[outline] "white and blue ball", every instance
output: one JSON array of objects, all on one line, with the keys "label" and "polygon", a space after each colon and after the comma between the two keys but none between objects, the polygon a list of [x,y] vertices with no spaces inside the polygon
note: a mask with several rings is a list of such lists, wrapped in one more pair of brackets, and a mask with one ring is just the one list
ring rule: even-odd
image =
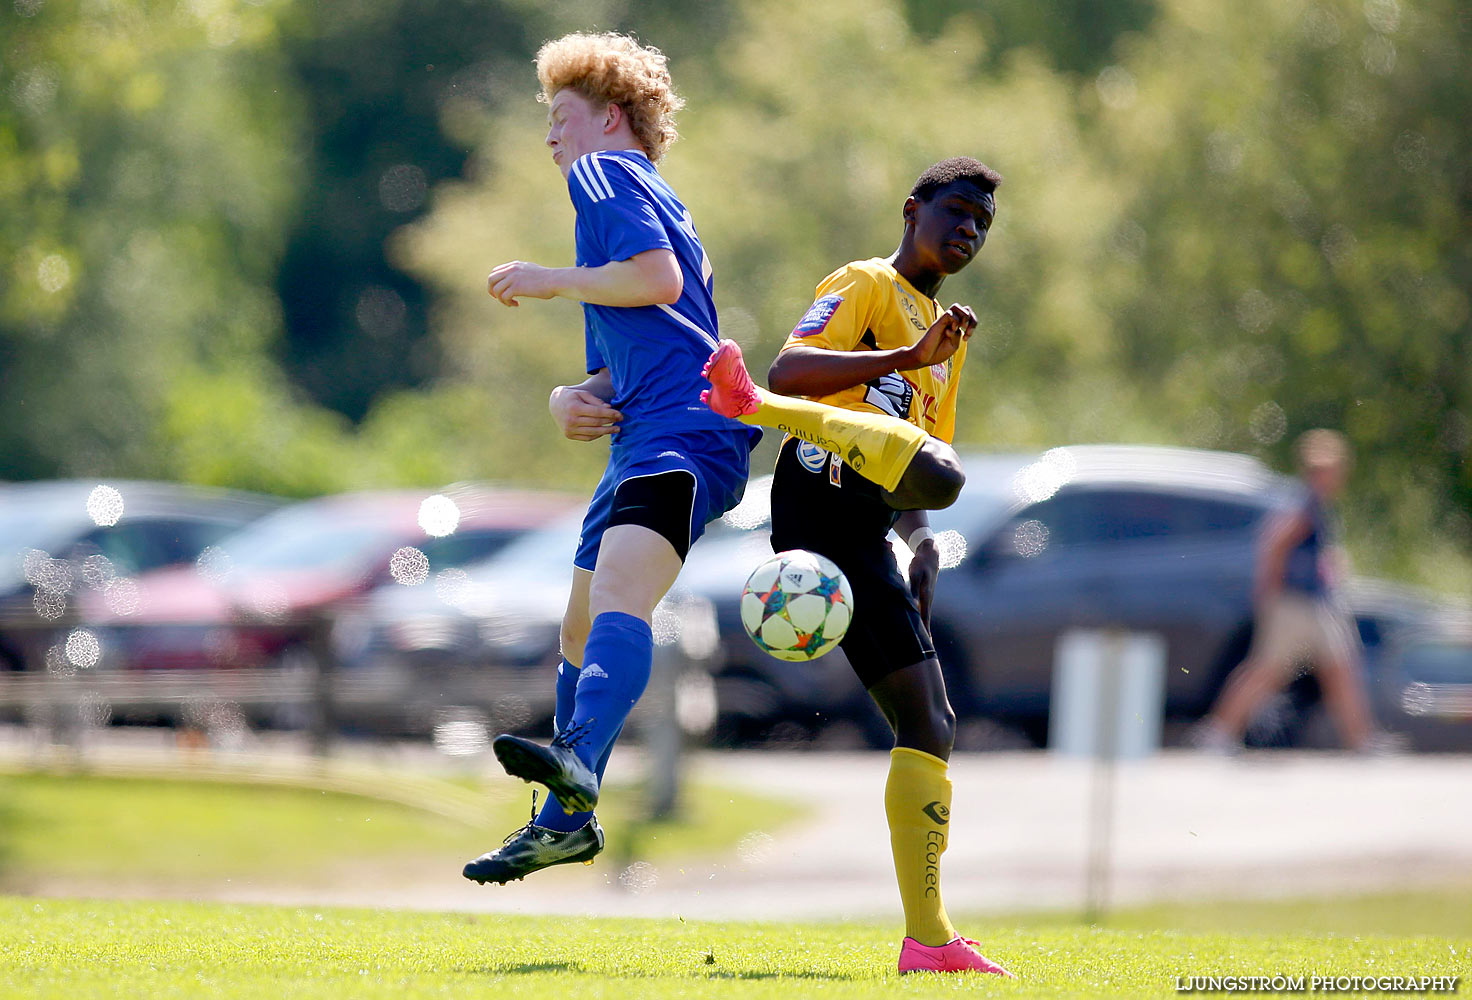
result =
[{"label": "white and blue ball", "polygon": [[796,549],[776,554],[752,571],[741,597],[741,615],[744,628],[759,648],[779,659],[801,663],[822,656],[838,644],[852,621],[854,598],[849,581],[832,561],[812,551]]}]

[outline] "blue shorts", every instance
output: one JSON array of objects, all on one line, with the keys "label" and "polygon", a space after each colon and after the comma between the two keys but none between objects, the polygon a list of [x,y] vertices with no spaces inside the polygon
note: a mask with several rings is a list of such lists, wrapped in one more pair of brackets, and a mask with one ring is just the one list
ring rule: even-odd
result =
[{"label": "blue shorts", "polygon": [[622,446],[616,440],[611,448],[608,466],[588,506],[573,566],[592,572],[595,568],[601,541],[608,524],[618,486],[629,479],[684,471],[693,477],[695,489],[689,527],[690,545],[703,534],[705,526],[740,502],[748,478],[750,452],[761,435],[745,428],[731,431],[695,431],[665,434],[630,446]]}]

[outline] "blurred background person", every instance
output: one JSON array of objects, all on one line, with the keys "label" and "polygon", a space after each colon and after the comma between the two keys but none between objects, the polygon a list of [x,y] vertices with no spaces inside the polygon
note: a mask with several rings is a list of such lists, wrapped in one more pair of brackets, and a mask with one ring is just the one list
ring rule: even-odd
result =
[{"label": "blurred background person", "polygon": [[1195,741],[1199,748],[1216,752],[1234,752],[1242,747],[1244,733],[1256,712],[1293,678],[1295,666],[1305,661],[1312,665],[1342,741],[1351,749],[1361,752],[1369,747],[1372,720],[1362,675],[1360,648],[1353,621],[1336,598],[1336,587],[1347,577],[1348,559],[1339,544],[1333,504],[1346,483],[1352,460],[1349,444],[1340,432],[1316,428],[1301,435],[1294,446],[1303,490],[1279,513],[1268,520],[1259,540],[1254,584],[1255,632],[1247,658],[1232,672],[1214,706],[1197,731]]}]

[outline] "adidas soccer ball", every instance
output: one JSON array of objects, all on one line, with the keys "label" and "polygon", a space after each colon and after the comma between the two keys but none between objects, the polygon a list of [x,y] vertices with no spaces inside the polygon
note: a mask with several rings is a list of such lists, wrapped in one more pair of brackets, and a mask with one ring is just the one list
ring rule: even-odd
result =
[{"label": "adidas soccer ball", "polygon": [[817,658],[834,648],[844,635],[852,619],[854,600],[851,586],[837,566],[827,558],[807,550],[796,549],[778,553],[757,567],[747,581],[741,599],[741,616],[744,627],[757,646],[774,657],[789,661],[805,661]]}]

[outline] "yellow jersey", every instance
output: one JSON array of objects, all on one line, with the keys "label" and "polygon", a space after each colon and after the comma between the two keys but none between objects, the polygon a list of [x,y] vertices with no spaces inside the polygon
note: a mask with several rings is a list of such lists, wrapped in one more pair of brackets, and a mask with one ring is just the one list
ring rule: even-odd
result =
[{"label": "yellow jersey", "polygon": [[[915,344],[941,314],[939,302],[917,291],[886,259],[875,258],[849,263],[828,276],[817,287],[814,300],[781,349],[802,345],[835,351],[890,350]],[[905,419],[948,444],[954,437],[959,376],[968,345],[963,341],[955,354],[945,362],[917,370],[889,373],[870,382],[824,396],[808,398],[843,408],[884,414]]]}]

